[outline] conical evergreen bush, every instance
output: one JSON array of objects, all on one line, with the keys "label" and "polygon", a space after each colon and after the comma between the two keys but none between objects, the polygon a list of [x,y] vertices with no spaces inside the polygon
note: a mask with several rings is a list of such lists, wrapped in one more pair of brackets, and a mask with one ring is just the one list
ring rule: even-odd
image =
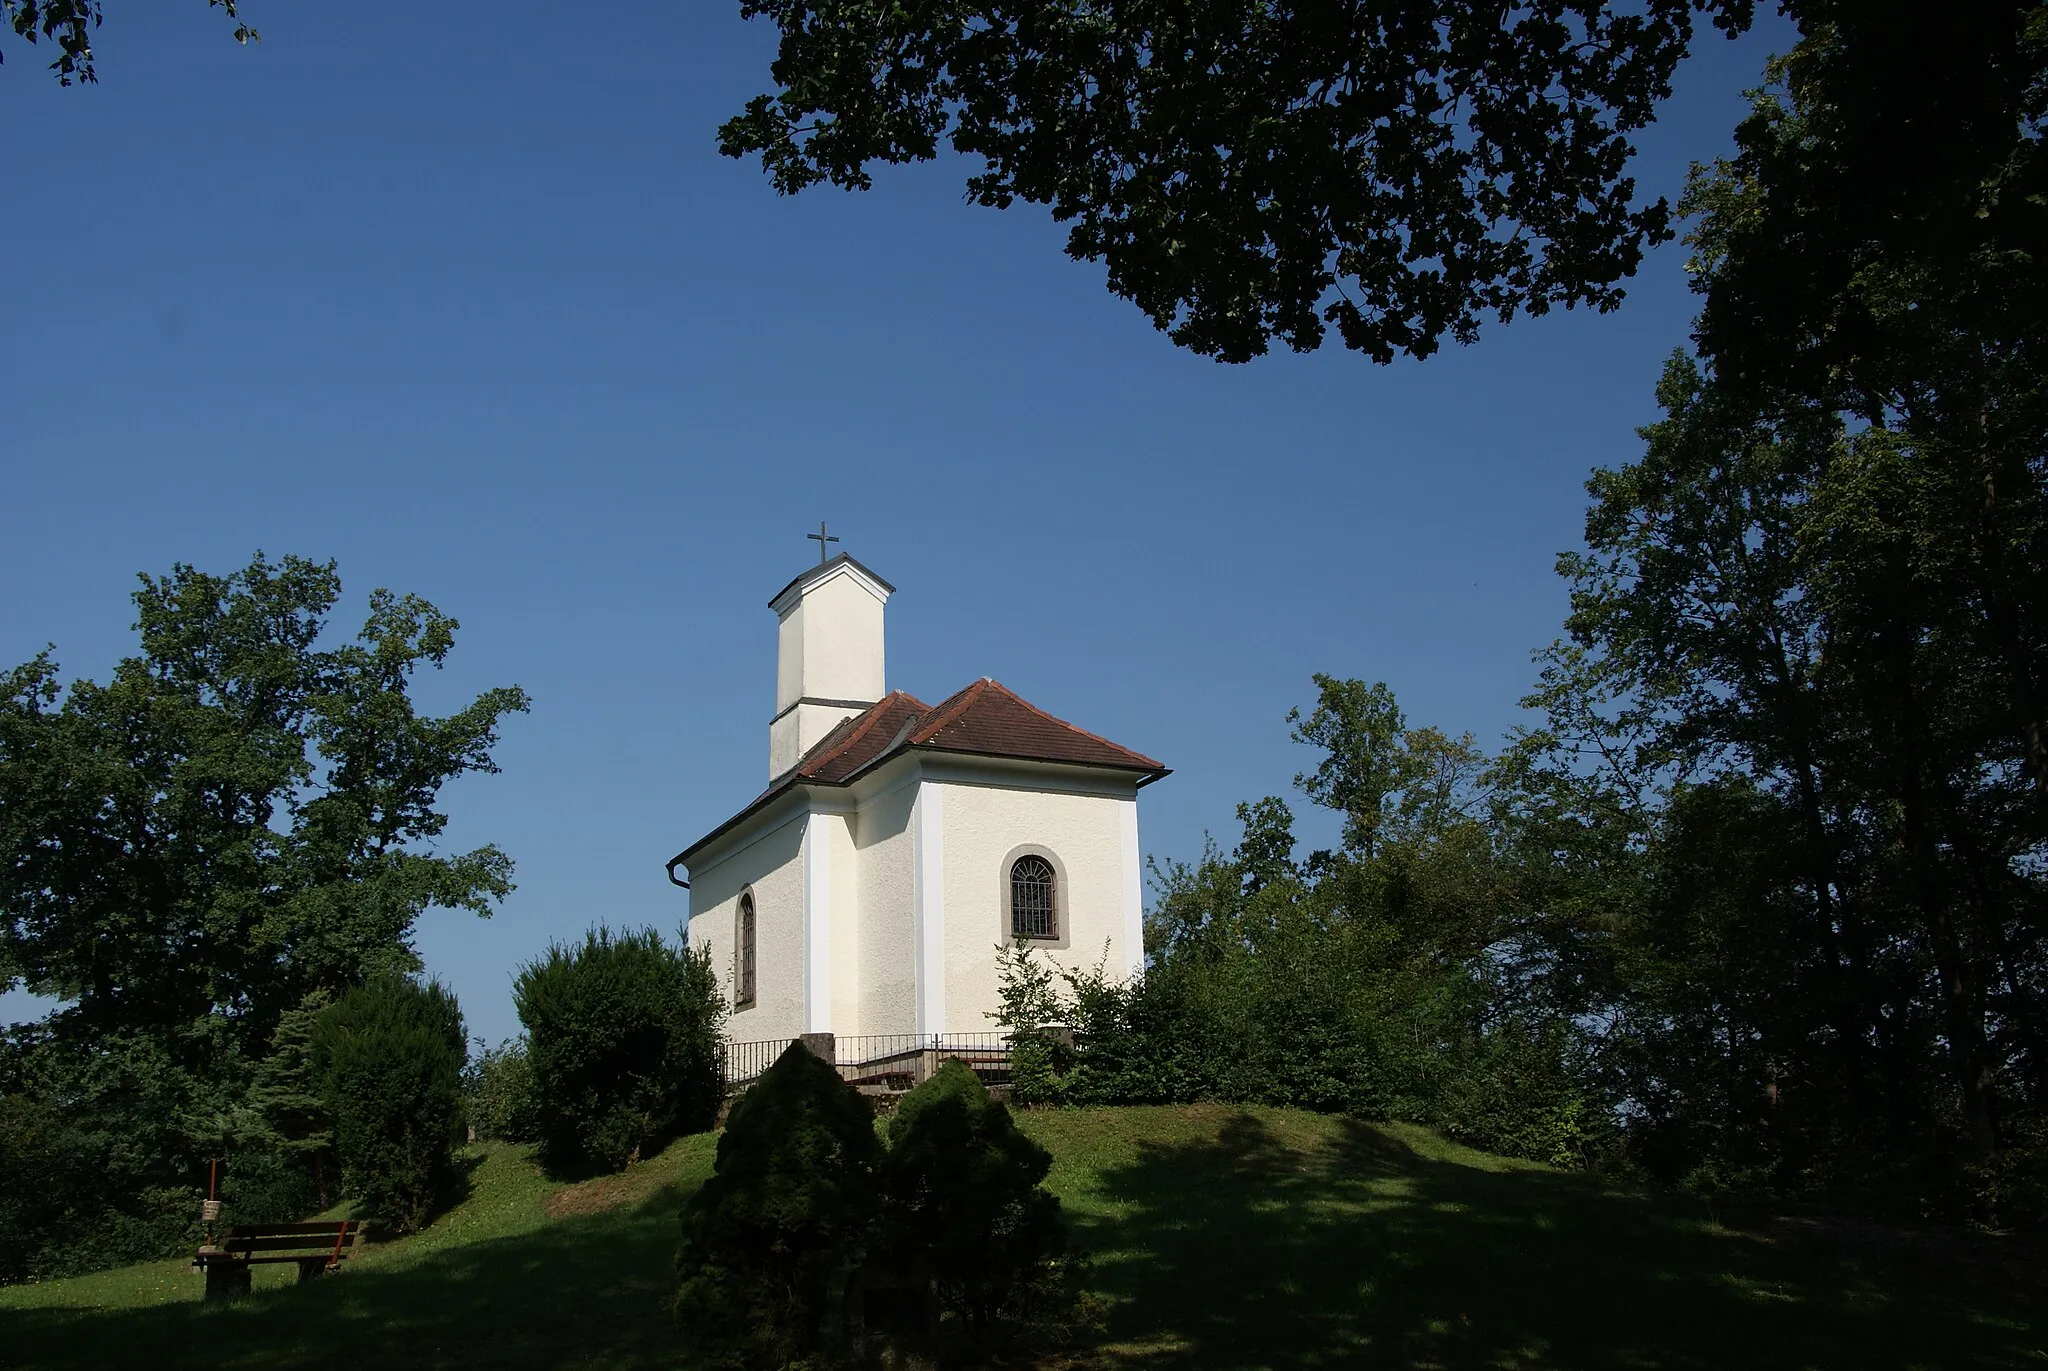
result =
[{"label": "conical evergreen bush", "polygon": [[1006,1104],[990,1095],[973,1070],[954,1059],[904,1098],[888,1127],[890,1147],[881,1172],[884,1209],[881,1221],[884,1251],[901,1278],[930,1283],[944,1309],[958,1320],[978,1353],[986,1355],[1041,1310],[1058,1286],[1067,1234],[1058,1199],[1040,1186],[1051,1166],[1051,1155],[1017,1129]]},{"label": "conical evergreen bush", "polygon": [[845,1280],[864,1258],[875,1209],[874,1175],[881,1151],[869,1103],[813,1053],[794,1042],[734,1105],[719,1143],[713,1175],[684,1208],[674,1308],[696,1365],[730,1368],[778,1368],[805,1363],[837,1342]]}]

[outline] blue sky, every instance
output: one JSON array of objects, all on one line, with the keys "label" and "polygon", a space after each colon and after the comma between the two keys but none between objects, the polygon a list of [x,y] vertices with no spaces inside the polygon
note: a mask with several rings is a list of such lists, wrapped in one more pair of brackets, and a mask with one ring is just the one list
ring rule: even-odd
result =
[{"label": "blue sky", "polygon": [[[40,69],[48,54],[12,42],[0,71],[0,122],[11,134],[1,205],[12,228],[0,334],[0,663],[55,645],[66,672],[99,676],[131,646],[133,575],[183,561],[225,572],[259,549],[339,560],[350,628],[373,585],[421,593],[463,621],[454,657],[419,693],[444,709],[495,683],[524,685],[535,708],[506,726],[499,774],[450,787],[450,847],[496,842],[516,859],[519,889],[491,921],[438,910],[421,922],[418,946],[487,1039],[515,1031],[508,989],[519,962],[596,922],[677,928],[685,908],[660,866],[764,784],[775,640],[766,598],[813,559],[819,519],[899,589],[889,608],[889,683],[935,701],[980,675],[1175,768],[1141,805],[1145,849],[1165,858],[1234,839],[1236,801],[1281,792],[1313,758],[1289,743],[1285,717],[1318,671],[1388,681],[1412,719],[1499,740],[1566,605],[1552,559],[1578,541],[1587,471],[1632,457],[1664,356],[1683,342],[1693,309],[1677,244],[1655,253],[1619,312],[1518,321],[1428,361],[1381,368],[1335,348],[1229,368],[1178,350],[1061,248],[1064,233],[1041,211],[966,206],[959,161],[879,172],[875,191],[776,197],[758,167],[717,156],[714,126],[765,85],[774,32],[725,5],[607,5],[604,30],[520,0],[393,24],[394,10],[246,2],[264,41],[242,49],[203,4],[114,2],[97,42],[101,85],[63,90]],[[1781,24],[1738,42],[1706,34],[1636,166],[1645,193],[1677,195],[1688,162],[1721,153]]]}]

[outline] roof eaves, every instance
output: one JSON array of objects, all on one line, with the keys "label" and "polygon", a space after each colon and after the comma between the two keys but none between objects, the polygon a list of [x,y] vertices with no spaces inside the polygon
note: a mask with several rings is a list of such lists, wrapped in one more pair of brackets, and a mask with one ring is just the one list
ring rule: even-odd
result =
[{"label": "roof eaves", "polygon": [[799,786],[832,787],[844,787],[848,781],[829,781],[803,776],[792,770],[734,815],[678,853],[669,865],[681,864],[688,865],[690,857],[757,814],[772,802]]},{"label": "roof eaves", "polygon": [[1145,778],[1139,782],[1141,786],[1171,774],[1171,770],[1145,759],[1147,765],[1117,762],[1055,758],[1024,752],[1009,752],[990,749],[967,748],[935,743],[912,742],[895,749],[862,769],[863,773],[890,756],[915,751],[935,754],[986,758],[1092,770],[1108,770],[1140,775]]}]

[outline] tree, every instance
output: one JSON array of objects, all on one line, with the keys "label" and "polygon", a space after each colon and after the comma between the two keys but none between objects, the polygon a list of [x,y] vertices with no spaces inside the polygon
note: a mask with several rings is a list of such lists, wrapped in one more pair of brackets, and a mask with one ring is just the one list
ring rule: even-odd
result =
[{"label": "tree", "polygon": [[1041,1187],[1051,1165],[1051,1154],[1018,1131],[1006,1105],[990,1096],[972,1069],[951,1059],[901,1101],[888,1126],[889,1150],[881,1169],[883,1247],[889,1261],[914,1282],[935,1289],[942,1307],[961,1321],[976,1352],[984,1358],[995,1352],[1004,1335],[1024,1321],[1057,1281],[1066,1238],[1058,1199]]},{"label": "tree", "polygon": [[122,660],[105,686],[80,678],[64,690],[50,652],[0,677],[0,848],[14,857],[0,872],[0,962],[33,991],[66,1002],[54,1022],[67,1033],[145,1032],[201,1050],[190,1027],[210,1022],[253,1058],[284,1013],[317,989],[337,994],[375,971],[416,969],[410,929],[429,905],[487,913],[511,889],[509,860],[495,846],[447,856],[429,850],[448,822],[434,806],[439,788],[460,774],[496,771],[491,753],[503,715],[528,707],[518,688],[495,688],[443,719],[418,714],[408,692],[415,671],[443,664],[459,625],[422,599],[377,590],[355,641],[318,646],[341,587],[334,567],[291,557],[274,565],[261,556],[225,578],[180,565],[164,578],[145,576],[135,598],[143,654]]},{"label": "tree", "polygon": [[1245,833],[1237,849],[1237,864],[1242,868],[1245,894],[1255,894],[1269,884],[1291,877],[1296,873],[1292,857],[1295,840],[1292,830],[1293,814],[1283,799],[1269,795],[1255,802],[1238,804],[1235,814]]},{"label": "tree", "polygon": [[1296,775],[1295,783],[1311,800],[1344,816],[1343,840],[1345,848],[1372,857],[1389,804],[1406,784],[1410,769],[1400,745],[1407,724],[1386,683],[1341,680],[1318,673],[1314,679],[1319,695],[1317,707],[1305,717],[1298,708],[1288,713],[1294,741],[1322,749],[1325,755],[1313,773]]},{"label": "tree", "polygon": [[333,998],[374,976],[417,970],[411,929],[431,905],[486,914],[510,889],[511,862],[494,846],[456,854],[433,850],[448,820],[435,804],[441,786],[464,773],[489,771],[502,717],[527,707],[523,691],[497,688],[444,718],[419,714],[409,694],[413,673],[446,660],[458,624],[422,599],[378,590],[354,640],[323,641],[341,586],[333,565],[258,556],[245,569],[219,577],[180,564],[166,577],[144,576],[134,599],[141,645],[106,681],[62,681],[50,651],[0,677],[0,988],[22,984],[61,1003],[44,1021],[0,1036],[20,1090],[57,1108],[92,1184],[74,1250],[114,1261],[156,1255],[183,1243],[209,1158],[226,1145],[232,1158],[276,1140],[249,1098],[260,1063],[291,1044],[276,1041],[286,1015],[323,993]]},{"label": "tree", "polygon": [[[1274,340],[1307,351],[1333,326],[1346,345],[1382,362],[1474,339],[1482,319],[1573,306],[1613,309],[1646,249],[1670,237],[1669,205],[1636,197],[1628,135],[1650,123],[1703,13],[1731,37],[1752,24],[1754,0],[1653,0],[1627,7],[1598,0],[1387,0],[1325,8],[1244,0],[1218,5],[990,0],[743,0],[743,14],[770,18],[783,34],[769,92],[719,130],[723,152],[758,156],[783,194],[822,182],[866,190],[872,164],[933,160],[942,139],[983,164],[966,189],[979,205],[1044,204],[1069,229],[1068,255],[1107,264],[1109,285],[1186,348],[1232,362],[1263,354]],[[2023,0],[1929,7],[1907,0],[1780,0],[1799,31],[1813,90],[1824,90],[1852,156],[1816,172],[1812,187],[1869,236],[1919,242],[1930,206],[1971,203],[1997,221],[1949,242],[2005,243],[2015,269],[2027,260],[2011,228],[2034,219],[2040,149],[2008,161],[2014,132],[2041,117],[2039,5]],[[1809,250],[1782,222],[1757,224],[1764,259],[1787,268],[1726,314],[1732,326],[1778,333],[1790,315],[1822,323],[1836,286],[1855,277],[1857,253]],[[2032,297],[1972,298],[1972,307],[2042,317]],[[1887,321],[1873,318],[1852,339],[1882,338]]]},{"label": "tree", "polygon": [[[1601,1002],[1587,936],[1589,892],[1609,875],[1596,858],[1582,871],[1556,869],[1557,840],[1572,831],[1524,795],[1515,757],[1487,759],[1468,737],[1407,723],[1387,687],[1317,676],[1318,709],[1292,715],[1296,738],[1324,750],[1323,762],[1297,782],[1312,798],[1343,815],[1351,834],[1342,848],[1292,864],[1288,807],[1273,796],[1237,809],[1245,833],[1234,850],[1155,866],[1146,975],[1126,984],[1083,972],[1053,977],[1023,954],[998,963],[1006,1027],[1058,1021],[1075,1026],[1071,1051],[1024,1039],[1012,1065],[1020,1099],[1082,1103],[1154,1103],[1212,1099],[1285,1105],[1431,1123],[1487,1148],[1584,1165],[1612,1146],[1612,1099],[1589,1068],[1585,1024]],[[1542,832],[1524,816],[1536,812],[1552,824]]]},{"label": "tree", "polygon": [[523,1038],[504,1040],[494,1047],[485,1047],[480,1039],[476,1045],[480,1050],[469,1059],[464,1072],[465,1107],[468,1120],[478,1140],[529,1143],[537,1138],[534,1078],[527,1044]]},{"label": "tree", "polygon": [[1980,612],[2034,787],[2048,801],[2048,653],[2029,613],[2042,591],[2034,538],[2043,518],[2042,453],[2048,442],[2048,153],[2048,18],[2039,5],[2006,2],[1945,9],[1942,23],[1887,29],[1882,16],[1844,5],[1781,61],[1737,134],[1738,155],[1699,176],[1690,195],[1703,304],[1696,336],[1719,387],[1766,414],[1796,406],[1906,433],[1920,460],[1948,466],[1962,524],[1954,594]]},{"label": "tree", "polygon": [[[50,64],[61,85],[96,82],[90,33],[102,24],[102,0],[4,0],[7,16],[16,35],[33,44],[44,38],[56,43],[59,54]],[[222,8],[228,18],[236,22],[232,33],[237,42],[245,44],[258,41],[261,35],[239,17],[238,0],[206,0],[209,7]]]},{"label": "tree", "polygon": [[871,1108],[860,1094],[800,1043],[792,1043],[733,1106],[719,1141],[713,1174],[684,1207],[674,1308],[695,1357],[713,1366],[781,1368],[825,1347],[837,1289],[864,1257],[874,1211],[873,1175],[881,1154]]},{"label": "tree", "polygon": [[1566,565],[1579,582],[1573,625],[1664,718],[1659,744],[1679,763],[1708,773],[1747,769],[1795,825],[1798,941],[1819,973],[1812,1002],[1827,1014],[1832,1079],[1849,1085],[1851,1130],[1878,1113],[1894,1131],[1941,1104],[1920,1079],[1932,1052],[1945,1056],[1970,1153],[1983,1162],[2000,1147],[2002,1112],[2037,1108],[2042,1096],[2040,856],[2048,814],[2048,558],[2048,385],[2048,153],[2048,15],[2037,5],[1962,6],[1919,28],[1855,6],[1812,6],[1801,44],[1773,65],[1730,159],[1695,177],[1699,360],[1675,362],[1660,394],[1667,412],[1639,463],[1596,479],[1587,539],[1596,556]]},{"label": "tree", "polygon": [[250,1105],[265,1117],[279,1152],[311,1167],[317,1201],[322,1210],[330,1205],[328,1167],[334,1148],[333,1124],[316,1056],[315,1036],[319,1020],[331,1003],[325,991],[314,991],[298,1008],[284,1013],[272,1038],[270,1053],[257,1068],[249,1095]]},{"label": "tree", "polygon": [[[1852,424],[1834,408],[1791,390],[1760,407],[1754,389],[1675,358],[1660,392],[1667,418],[1648,429],[1641,460],[1595,477],[1585,555],[1562,559],[1575,584],[1571,630],[1644,707],[1642,747],[1670,766],[1669,806],[1656,825],[1648,901],[1623,924],[1624,987],[1647,1051],[1645,1089],[1696,1120],[1713,1111],[1684,1105],[1687,1088],[1721,1098],[1744,1079],[1765,1098],[1771,1166],[1849,1179],[1879,1137],[1885,1164],[1942,1151],[1943,1118],[1960,1114],[1967,1149],[1981,1161],[1997,1150],[2002,1109],[2039,1099],[2042,855],[2048,827],[2030,784],[2024,731],[2013,728],[1997,627],[1978,606],[1974,474],[1932,435]],[[1932,1085],[1944,1057],[1952,1094]]]},{"label": "tree", "polygon": [[1475,338],[1481,318],[1580,305],[1611,310],[1646,249],[1670,236],[1667,202],[1637,203],[1627,135],[1649,123],[1690,40],[1697,8],[1733,34],[1750,22],[1751,0],[1659,0],[1626,9],[1592,0],[1526,0],[1502,7],[1452,0],[1316,8],[1247,0],[1207,6],[1018,0],[962,5],[933,0],[743,0],[743,14],[769,17],[783,33],[772,75],[778,86],[720,129],[722,152],[759,156],[783,194],[821,182],[865,190],[871,164],[934,159],[942,136],[985,168],[967,181],[969,198],[988,207],[1044,203],[1069,230],[1068,255],[1108,264],[1109,284],[1185,347],[1232,362],[1263,354],[1273,340],[1310,351],[1333,326],[1346,345],[1382,362]]},{"label": "tree", "polygon": [[461,1012],[454,996],[437,982],[423,983],[398,975],[383,975],[347,992],[319,1016],[313,1036],[313,1054],[346,1190],[359,1198],[372,1221],[401,1233],[416,1231],[449,1195],[455,1181],[454,1152],[463,1139],[462,1070],[466,1040]]},{"label": "tree", "polygon": [[707,953],[666,945],[653,929],[615,933],[601,926],[589,932],[581,946],[552,944],[544,956],[523,966],[514,984],[514,1002],[526,1032],[534,1121],[543,1156],[552,1167],[591,1165],[616,1171],[680,1132],[709,1130],[715,1120],[722,1090],[720,1033],[725,1006]]}]

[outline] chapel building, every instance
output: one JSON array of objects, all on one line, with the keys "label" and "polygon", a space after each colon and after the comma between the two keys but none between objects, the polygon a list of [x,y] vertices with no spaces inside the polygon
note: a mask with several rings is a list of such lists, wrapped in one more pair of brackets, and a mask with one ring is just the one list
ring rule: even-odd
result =
[{"label": "chapel building", "polygon": [[1059,965],[1132,977],[1143,965],[1137,792],[1169,771],[1153,759],[1055,718],[984,677],[935,705],[885,687],[883,615],[893,586],[843,552],[791,581],[769,603],[779,619],[775,712],[769,727],[768,789],[669,863],[689,869],[689,945],[709,951],[731,1005],[729,1040],[764,1041],[825,1032],[848,1036],[985,1033],[996,1029],[998,946],[1022,939]]}]

